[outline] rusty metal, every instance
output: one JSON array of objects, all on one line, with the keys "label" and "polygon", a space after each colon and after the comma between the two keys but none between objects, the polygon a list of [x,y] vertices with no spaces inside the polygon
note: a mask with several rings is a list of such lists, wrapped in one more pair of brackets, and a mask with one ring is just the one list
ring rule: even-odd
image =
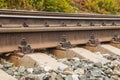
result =
[{"label": "rusty metal", "polygon": [[[18,47],[19,43],[23,37],[27,39],[27,43],[30,43],[25,46],[27,50],[32,49],[40,49],[57,47],[59,42],[61,39],[61,35],[66,35],[67,37],[67,39],[62,39],[64,40],[60,42],[62,47],[63,46],[68,47],[68,44],[74,45],[90,43],[90,44],[94,44],[94,46],[98,45],[99,42],[104,42],[111,41],[113,34],[118,33],[118,37],[120,32],[120,25],[119,27],[120,21],[120,16],[115,16],[97,15],[93,15],[73,14],[57,13],[53,13],[37,12],[13,11],[10,12],[8,11],[3,11],[3,13],[0,9],[0,23],[2,27],[1,29],[0,27],[0,53],[11,52],[15,50],[18,50]],[[94,33],[95,37],[92,34],[91,39],[87,36],[90,36],[91,33]],[[25,53],[29,51],[27,51],[21,50]],[[14,26],[14,28],[12,27],[10,26]],[[65,43],[66,45],[62,44]],[[99,41],[97,40],[98,38],[99,40]],[[34,26],[36,25],[37,27]],[[93,26],[95,27],[90,27]]]},{"label": "rusty metal", "polygon": [[98,39],[96,39],[94,34],[92,34],[90,35],[90,39],[87,44],[87,45],[95,47],[99,45],[100,43]]},{"label": "rusty metal", "polygon": [[2,24],[0,24],[0,27],[2,27]]},{"label": "rusty metal", "polygon": [[90,26],[95,26],[93,22],[90,22]]},{"label": "rusty metal", "polygon": [[66,25],[63,21],[61,24],[62,27],[66,27],[67,25],[67,23]]},{"label": "rusty metal", "polygon": [[104,42],[111,41],[111,40],[113,36],[113,34],[118,33],[120,33],[120,28],[106,28],[108,27],[104,28],[102,26],[100,30],[100,26],[99,28],[90,28],[92,27],[85,28],[81,27],[77,28],[70,28],[64,27],[66,28],[45,28],[47,29],[43,28],[27,28],[23,29],[25,28],[20,29],[22,28],[12,29],[14,28],[6,29],[0,29],[0,43],[1,47],[0,49],[0,53],[9,52],[11,52],[15,50],[18,50],[18,47],[19,43],[23,37],[27,39],[27,42],[31,45],[32,49],[39,49],[50,48],[57,47],[59,42],[60,42],[61,38],[61,35],[65,35],[67,36],[67,40],[69,40],[72,45],[85,44],[87,43],[90,38],[89,37],[90,34],[93,33],[95,34],[97,40],[98,38],[100,42]]},{"label": "rusty metal", "polygon": [[28,24],[27,25],[24,21],[23,26],[24,27],[29,27]]},{"label": "rusty metal", "polygon": [[77,22],[77,26],[83,26],[78,22]]},{"label": "rusty metal", "polygon": [[113,21],[111,26],[117,26],[115,22],[114,23]]},{"label": "rusty metal", "polygon": [[32,51],[31,47],[27,42],[25,38],[22,38],[22,39],[19,46],[18,45],[18,50],[19,48],[20,52],[27,54],[25,53],[31,53]]},{"label": "rusty metal", "polygon": [[46,26],[44,27],[49,27],[50,26],[46,21],[44,25]]},{"label": "rusty metal", "polygon": [[111,41],[113,42],[111,43],[119,44],[120,42],[120,38],[118,34],[116,33],[113,37]]},{"label": "rusty metal", "polygon": [[61,41],[60,42],[57,47],[59,49],[67,49],[72,48],[72,43],[71,45],[70,41],[67,40],[65,35],[62,35]]},{"label": "rusty metal", "polygon": [[106,26],[107,25],[103,22],[102,21],[102,26]]},{"label": "rusty metal", "polygon": [[[97,17],[99,18],[95,17],[95,19],[93,15],[93,17],[80,17],[82,16],[78,17],[66,17],[62,15],[60,16],[44,16],[46,15],[42,16],[43,15],[37,16],[21,15],[0,15],[0,22],[3,28],[8,27],[8,28],[12,28],[12,26],[13,26],[17,28],[21,26],[24,27],[36,27],[34,26],[41,27],[71,27],[72,24],[73,27],[77,27],[81,26],[79,27],[86,26],[93,26],[97,27],[101,25],[104,26],[111,25],[109,26],[114,25],[119,26],[120,24],[120,18],[103,18]],[[98,26],[95,25],[97,24]],[[111,24],[112,23],[114,24]]]}]

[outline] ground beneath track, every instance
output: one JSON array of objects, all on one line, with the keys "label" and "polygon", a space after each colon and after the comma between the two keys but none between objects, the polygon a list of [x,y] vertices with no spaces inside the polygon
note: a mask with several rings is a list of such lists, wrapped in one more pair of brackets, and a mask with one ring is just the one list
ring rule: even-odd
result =
[{"label": "ground beneath track", "polygon": [[[15,55],[11,57],[9,61],[6,61],[6,60],[1,58],[0,63],[1,63],[0,68],[0,72],[8,76],[4,76],[2,78],[1,76],[2,80],[120,80],[120,54],[119,56],[120,51],[119,47],[115,47],[107,44],[108,45],[101,45],[96,48],[97,47],[78,47],[66,50],[53,50],[53,54],[43,53],[36,53],[26,54],[24,57],[15,59]],[[16,62],[12,59],[11,58],[14,58]],[[15,63],[8,62],[11,61],[12,61]],[[18,65],[20,66],[15,66]],[[10,79],[7,79],[8,78]]]}]

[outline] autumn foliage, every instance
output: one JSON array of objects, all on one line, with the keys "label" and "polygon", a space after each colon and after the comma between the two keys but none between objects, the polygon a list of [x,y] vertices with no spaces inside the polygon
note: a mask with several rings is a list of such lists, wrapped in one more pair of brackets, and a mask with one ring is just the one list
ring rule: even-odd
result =
[{"label": "autumn foliage", "polygon": [[119,14],[120,12],[120,0],[0,0],[0,8],[3,9],[11,9],[26,10],[31,10],[44,11],[57,12],[61,12],[76,13],[80,13],[82,12],[87,13],[85,12],[90,13],[94,13],[109,14]]}]

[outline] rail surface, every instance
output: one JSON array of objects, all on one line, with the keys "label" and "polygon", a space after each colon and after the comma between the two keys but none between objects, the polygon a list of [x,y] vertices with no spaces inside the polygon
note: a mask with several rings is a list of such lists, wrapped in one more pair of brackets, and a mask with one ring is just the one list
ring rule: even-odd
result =
[{"label": "rail surface", "polygon": [[0,53],[11,52],[18,49],[18,45],[19,47],[21,44],[22,39],[24,38],[28,45],[29,44],[32,48],[33,49],[37,49],[50,48],[57,47],[61,41],[64,35],[66,36],[65,38],[73,45],[86,44],[91,38],[91,34],[94,35],[94,38],[99,40],[101,42],[106,42],[111,41],[114,37],[116,34],[118,39],[120,35],[120,16],[114,15],[108,15],[90,14],[81,14],[63,13],[44,12],[32,11],[28,11],[10,10],[0,10],[0,43],[1,47],[0,49]]},{"label": "rail surface", "polygon": [[101,14],[97,14],[83,13],[78,13],[80,14],[76,13],[70,13],[56,12],[52,12],[38,11],[24,10],[14,10],[4,9],[0,9],[0,14],[7,14],[11,15],[10,14],[17,15],[21,14],[19,15],[33,15],[37,16],[35,15],[40,16],[38,15],[47,16],[61,16],[74,17],[101,17],[106,18],[104,17],[109,18],[114,18],[114,17],[118,18],[119,17],[120,19],[120,16],[118,15],[111,15]]}]

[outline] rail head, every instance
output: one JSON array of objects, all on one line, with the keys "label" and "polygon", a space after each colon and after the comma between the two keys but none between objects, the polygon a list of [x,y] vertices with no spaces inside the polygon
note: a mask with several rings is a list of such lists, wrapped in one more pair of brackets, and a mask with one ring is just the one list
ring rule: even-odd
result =
[{"label": "rail head", "polygon": [[0,9],[0,14],[3,15],[3,14],[6,15],[4,14],[9,15],[22,15],[35,16],[53,16],[66,17],[87,17],[100,18],[120,18],[120,15],[115,15],[101,14],[97,14],[83,13],[69,13],[57,12],[53,12],[39,11],[34,11],[30,10],[32,11],[28,10],[14,10],[4,9]]},{"label": "rail head", "polygon": [[0,18],[12,18],[25,19],[47,19],[51,20],[49,19],[56,20],[103,20],[114,21],[112,20],[116,21],[120,21],[120,17],[116,18],[114,16],[114,18],[100,17],[99,18],[95,17],[73,17],[59,16],[39,16],[25,15],[10,15],[6,14],[4,15],[0,15]]}]

